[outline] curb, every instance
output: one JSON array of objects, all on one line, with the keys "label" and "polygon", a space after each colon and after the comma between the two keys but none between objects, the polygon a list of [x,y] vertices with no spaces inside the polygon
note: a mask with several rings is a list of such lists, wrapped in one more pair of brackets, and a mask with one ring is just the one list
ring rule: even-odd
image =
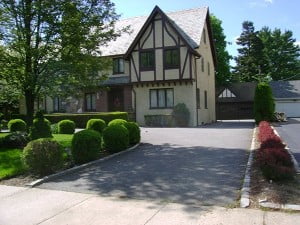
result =
[{"label": "curb", "polygon": [[240,207],[245,208],[249,207],[250,203],[250,184],[251,178],[250,174],[251,170],[251,166],[253,161],[253,154],[255,147],[255,142],[257,127],[255,127],[253,131],[252,141],[251,143],[250,152],[246,168],[245,175],[243,182],[243,185],[241,190]]},{"label": "curb", "polygon": [[259,203],[259,206],[263,208],[273,209],[282,210],[287,210],[300,211],[300,205],[292,204],[280,204],[268,202],[266,201],[267,202],[263,202]]},{"label": "curb", "polygon": [[[300,170],[299,165],[293,154],[287,144],[288,143],[283,142],[283,143],[286,147],[285,148],[289,154],[292,160],[296,173],[300,173]],[[276,129],[272,126],[271,126],[274,132],[277,136],[281,138],[279,134]]]},{"label": "curb", "polygon": [[116,153],[113,154],[97,160],[90,162],[77,166],[70,168],[52,175],[46,176],[42,178],[25,185],[27,187],[33,188],[34,187],[52,179],[68,174],[81,169],[86,168],[93,165],[107,160],[117,156],[133,150],[139,146],[141,144],[139,143],[123,151]]}]

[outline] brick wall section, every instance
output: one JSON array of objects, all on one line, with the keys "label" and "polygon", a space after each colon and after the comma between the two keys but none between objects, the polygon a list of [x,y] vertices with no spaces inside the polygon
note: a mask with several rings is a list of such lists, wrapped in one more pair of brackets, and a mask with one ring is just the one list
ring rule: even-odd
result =
[{"label": "brick wall section", "polygon": [[96,94],[96,111],[101,112],[107,112],[108,110],[108,100],[107,91],[98,91]]},{"label": "brick wall section", "polygon": [[127,111],[132,111],[132,87],[130,86],[124,86],[124,91],[123,89],[124,97],[124,110]]}]

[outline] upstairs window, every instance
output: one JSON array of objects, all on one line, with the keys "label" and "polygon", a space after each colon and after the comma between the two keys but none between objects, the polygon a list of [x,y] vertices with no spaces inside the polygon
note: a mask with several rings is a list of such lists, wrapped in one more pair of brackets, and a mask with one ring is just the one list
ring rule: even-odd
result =
[{"label": "upstairs window", "polygon": [[206,31],[207,30],[203,29],[203,39],[205,45],[206,43]]},{"label": "upstairs window", "polygon": [[113,74],[120,74],[124,73],[124,59],[122,58],[114,58],[113,61]]},{"label": "upstairs window", "polygon": [[201,61],[201,71],[204,72],[204,58],[202,56]]},{"label": "upstairs window", "polygon": [[180,63],[179,53],[179,49],[177,48],[171,48],[173,49],[168,49],[164,50],[164,67],[167,68],[178,68]]},{"label": "upstairs window", "polygon": [[208,61],[207,64],[208,75],[210,75],[210,63]]},{"label": "upstairs window", "polygon": [[154,70],[155,60],[154,54],[154,50],[146,50],[148,51],[144,51],[140,52],[140,70],[145,71],[150,70]]},{"label": "upstairs window", "polygon": [[86,111],[96,111],[96,94],[94,93],[86,93],[85,95]]},{"label": "upstairs window", "polygon": [[61,102],[59,97],[54,97],[53,102],[53,111],[55,112],[59,112],[60,110],[60,108]]}]

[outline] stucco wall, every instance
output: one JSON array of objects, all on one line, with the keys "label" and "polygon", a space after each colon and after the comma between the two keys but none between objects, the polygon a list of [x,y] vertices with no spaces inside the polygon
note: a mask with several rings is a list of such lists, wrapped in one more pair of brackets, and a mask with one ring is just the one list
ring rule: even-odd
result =
[{"label": "stucco wall", "polygon": [[[196,59],[197,71],[197,86],[200,90],[200,109],[198,109],[198,124],[200,125],[203,123],[208,123],[212,122],[216,120],[215,101],[215,70],[213,61],[213,57],[211,52],[211,48],[209,40],[207,28],[207,24],[205,24],[206,36],[206,43],[204,43],[204,38],[202,37],[200,45],[198,51],[204,59],[204,72],[202,72],[201,67],[201,63],[202,59]],[[208,105],[207,110],[205,107],[204,91],[207,91]],[[208,61],[210,66],[210,75],[208,75]]]},{"label": "stucco wall", "polygon": [[152,85],[147,86],[139,87],[134,86],[134,90],[136,94],[136,116],[137,122],[141,125],[145,125],[144,115],[152,115],[171,114],[173,110],[171,109],[150,109],[150,100],[149,102],[150,94],[150,89],[173,88],[174,98],[174,105],[181,103],[185,103],[190,112],[190,121],[189,126],[196,126],[196,111],[195,113],[196,102],[194,101],[195,97],[195,91],[194,84],[183,82],[180,86],[179,82],[176,82],[176,87],[174,84],[170,85],[161,86],[163,85],[151,87]]}]

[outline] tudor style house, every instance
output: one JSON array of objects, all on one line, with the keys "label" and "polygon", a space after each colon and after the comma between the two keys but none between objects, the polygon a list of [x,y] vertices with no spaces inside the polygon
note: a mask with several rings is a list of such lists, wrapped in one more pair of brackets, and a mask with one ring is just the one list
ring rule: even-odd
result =
[{"label": "tudor style house", "polygon": [[185,103],[190,112],[189,126],[195,126],[216,121],[215,108],[215,73],[216,59],[210,23],[209,12],[207,7],[186,10],[168,13],[164,13],[157,5],[148,17],[138,17],[121,20],[116,23],[116,30],[129,26],[131,32],[124,33],[115,40],[100,48],[102,55],[113,59],[113,68],[108,79],[102,84],[110,88],[106,91],[93,91],[84,93],[83,99],[69,99],[62,101],[58,98],[46,102],[45,109],[50,112],[64,111],[69,112],[84,112],[95,111],[99,112],[114,111],[127,111],[136,113],[136,121],[141,125],[145,125],[145,115],[155,116],[171,114],[175,105],[179,103]]}]

